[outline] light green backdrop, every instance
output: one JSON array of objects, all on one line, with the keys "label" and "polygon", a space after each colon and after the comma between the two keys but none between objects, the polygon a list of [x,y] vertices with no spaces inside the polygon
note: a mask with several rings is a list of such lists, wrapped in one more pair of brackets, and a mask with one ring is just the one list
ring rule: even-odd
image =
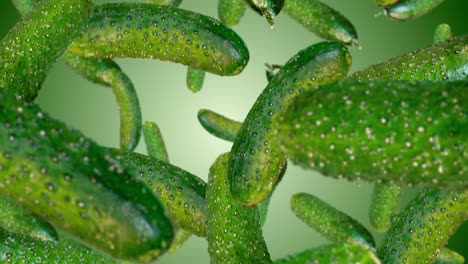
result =
[{"label": "light green backdrop", "polygon": [[[264,20],[248,9],[245,17],[235,29],[247,44],[251,57],[250,63],[241,75],[233,77],[223,77],[207,74],[204,88],[200,93],[192,94],[185,86],[186,67],[168,62],[140,60],[117,60],[135,84],[140,99],[144,120],[151,120],[158,123],[165,138],[172,163],[189,171],[206,180],[209,167],[218,155],[229,150],[231,145],[207,134],[197,122],[196,113],[201,108],[208,108],[238,120],[242,120],[266,84],[264,62],[284,63],[299,50],[320,40],[282,13],[276,18],[277,29],[272,31]],[[328,4],[340,11],[351,20],[357,29],[362,50],[351,48],[353,59],[353,71],[388,58],[428,45],[432,42],[433,30],[437,24],[445,22],[450,24],[455,35],[468,34],[466,15],[466,0],[448,0],[430,14],[416,20],[402,23],[392,21],[382,16],[374,16],[382,11],[369,0],[327,0]],[[311,192],[369,226],[367,214],[372,186],[364,182],[356,183],[328,179],[312,172],[289,166],[287,174],[273,197],[264,233],[272,257],[276,258],[327,242],[296,219],[289,208],[289,197],[295,192]],[[79,129],[99,143],[108,146],[118,146],[119,122],[117,108],[111,91],[84,80],[59,63],[52,70],[38,98],[40,105],[53,116]],[[204,239],[193,237],[176,253],[162,257],[159,263],[208,263],[207,244]],[[9,0],[0,0],[0,37],[4,36],[19,18]],[[180,7],[216,17],[217,0],[185,0]],[[468,228],[466,223],[451,241],[450,246],[467,256]],[[136,151],[144,152],[145,147],[141,143]]]}]

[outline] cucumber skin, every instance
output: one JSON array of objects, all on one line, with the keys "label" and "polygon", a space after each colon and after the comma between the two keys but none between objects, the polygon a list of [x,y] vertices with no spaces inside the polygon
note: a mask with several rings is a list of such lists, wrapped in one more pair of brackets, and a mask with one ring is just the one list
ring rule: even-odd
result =
[{"label": "cucumber skin", "polygon": [[464,221],[468,220],[468,191],[457,193],[447,191],[429,190],[423,190],[417,198],[412,201],[396,218],[378,250],[378,254],[383,263],[425,263],[433,263],[439,253],[439,251],[447,242],[451,236]]},{"label": "cucumber skin", "polygon": [[385,8],[384,15],[396,20],[403,21],[416,18],[426,14],[441,4],[445,0],[401,0],[396,3]]},{"label": "cucumber skin", "polygon": [[234,142],[241,127],[243,123],[235,121],[217,113],[206,109],[202,109],[198,112],[197,116],[200,123],[208,132],[216,137],[232,142]]},{"label": "cucumber skin", "polygon": [[404,81],[382,82],[372,81],[366,82],[345,81],[323,86],[315,90],[304,94],[294,102],[288,110],[275,121],[282,147],[295,164],[314,169],[327,176],[352,180],[361,179],[368,181],[387,184],[426,186],[456,190],[462,190],[468,187],[466,176],[467,166],[465,144],[467,140],[468,121],[466,117],[468,101],[468,95],[465,91],[468,86],[467,81],[451,82],[416,82]]},{"label": "cucumber skin", "polygon": [[195,69],[197,68],[188,67],[187,72],[186,81],[188,89],[192,92],[195,93],[199,92],[202,89],[205,77],[205,72],[201,70]]},{"label": "cucumber skin", "polygon": [[135,173],[120,165],[116,160],[111,158],[106,150],[76,131],[69,128],[45,114],[36,105],[19,102],[8,96],[0,99],[0,162],[2,173],[0,173],[0,192],[18,202],[28,209],[49,221],[55,226],[77,237],[85,243],[114,257],[141,262],[153,261],[168,248],[173,236],[172,226],[159,201],[145,184],[134,177]]},{"label": "cucumber skin", "polygon": [[232,30],[215,19],[193,12],[172,7],[146,4],[130,3],[126,4],[106,4],[95,8],[93,15],[84,33],[67,48],[72,53],[85,57],[111,58],[118,57],[146,58],[166,60],[187,65],[205,71],[220,75],[237,75],[243,70],[249,59],[249,53],[242,39]]},{"label": "cucumber skin", "polygon": [[375,3],[381,6],[385,6],[384,7],[392,5],[396,3],[401,0],[374,0]]},{"label": "cucumber skin", "polygon": [[318,264],[343,263],[377,264],[380,264],[380,262],[373,252],[366,248],[361,246],[350,244],[330,244],[307,250],[289,256],[284,258],[273,261],[274,264],[307,264],[311,263]]},{"label": "cucumber skin", "polygon": [[230,27],[232,27],[238,24],[244,15],[246,9],[246,5],[243,0],[219,0],[218,3],[218,16],[220,21]]},{"label": "cucumber skin", "polygon": [[350,44],[357,43],[358,36],[356,30],[350,21],[340,13],[327,5],[317,0],[289,0],[285,2],[284,8],[284,12],[306,28],[318,36],[327,40],[343,42],[348,45]]},{"label": "cucumber skin", "polygon": [[452,39],[452,32],[451,28],[448,24],[442,23],[437,26],[434,33],[434,41],[432,42],[436,43],[443,42],[449,40],[451,37]]},{"label": "cucumber skin", "polygon": [[203,180],[181,169],[161,160],[153,159],[147,156],[135,153],[126,153],[116,149],[112,149],[113,156],[124,164],[132,169],[141,180],[145,182],[161,201],[174,225],[181,227],[200,237],[206,237],[206,208],[205,204],[206,184]]},{"label": "cucumber skin", "polygon": [[72,41],[84,28],[91,14],[93,5],[91,0],[49,0],[42,3],[34,10],[30,12],[19,22],[15,26],[0,43],[0,92],[4,94],[9,94],[26,101],[31,101],[35,99],[41,86],[45,79],[49,69],[61,55]]},{"label": "cucumber skin", "polygon": [[397,185],[391,184],[376,184],[373,190],[369,212],[369,217],[371,225],[380,233],[386,232],[391,224],[391,220],[398,208],[400,202],[401,192],[401,187]]},{"label": "cucumber skin", "polygon": [[359,245],[369,248],[375,248],[375,243],[374,239],[368,230],[356,220],[313,195],[305,193],[297,193],[292,196],[290,202],[291,208],[297,217],[309,226],[328,239],[336,243],[347,243]]},{"label": "cucumber skin", "polygon": [[228,186],[227,167],[229,157],[229,153],[225,153],[217,158],[210,170],[206,195],[207,212],[208,216],[207,221],[207,229],[208,251],[210,255],[211,263],[271,263],[270,257],[264,240],[262,236],[262,231],[259,214],[257,208],[245,208],[238,204],[232,196]]},{"label": "cucumber skin", "polygon": [[178,7],[182,2],[182,0],[146,0],[147,3],[159,5],[165,5],[173,7]]},{"label": "cucumber skin", "polygon": [[167,150],[160,129],[156,123],[150,121],[146,121],[143,125],[143,133],[147,151],[149,157],[167,162],[169,162],[169,158]]},{"label": "cucumber skin", "polygon": [[465,263],[465,260],[463,256],[456,252],[444,247],[445,248],[440,249],[440,252],[436,259],[435,258],[434,264],[461,264]]},{"label": "cucumber skin", "polygon": [[348,79],[361,80],[415,80],[419,81],[428,80],[434,81],[457,80],[468,80],[468,69],[467,65],[468,57],[468,35],[457,37],[444,41],[391,59],[387,61],[373,65],[363,70],[352,74]]},{"label": "cucumber skin", "polygon": [[301,51],[290,60],[272,80],[257,99],[247,116],[232,147],[229,168],[230,189],[237,201],[245,206],[252,206],[259,203],[273,188],[286,162],[286,158],[284,154],[279,148],[272,124],[272,119],[287,107],[297,95],[306,90],[312,89],[318,84],[336,81],[345,77],[351,64],[351,58],[347,49],[343,44],[336,42],[323,42],[311,46]]}]

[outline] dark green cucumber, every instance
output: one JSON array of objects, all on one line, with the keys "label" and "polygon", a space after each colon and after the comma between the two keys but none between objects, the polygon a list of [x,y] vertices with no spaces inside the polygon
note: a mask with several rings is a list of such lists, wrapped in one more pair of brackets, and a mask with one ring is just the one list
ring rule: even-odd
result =
[{"label": "dark green cucumber", "polygon": [[361,179],[372,182],[405,185],[430,186],[455,190],[462,190],[468,187],[466,144],[468,136],[465,132],[468,130],[467,109],[468,104],[467,81],[450,82],[372,81],[363,82],[357,81],[345,81],[322,86],[313,91],[305,93],[293,103],[283,115],[276,119],[277,131],[283,149],[295,164],[314,169],[327,176],[352,180]]},{"label": "dark green cucumber", "polygon": [[249,112],[233,145],[229,167],[230,188],[235,199],[245,206],[251,206],[260,202],[273,188],[285,164],[286,158],[284,154],[279,148],[272,125],[272,119],[287,107],[297,95],[304,91],[313,89],[316,85],[335,81],[345,77],[351,64],[351,58],[347,49],[343,44],[336,42],[322,42],[311,46],[301,51],[289,60],[279,73],[275,76],[263,91]]},{"label": "dark green cucumber", "polygon": [[391,59],[387,61],[373,65],[361,71],[356,72],[349,77],[350,79],[363,80],[430,80],[434,81],[451,80],[464,80],[468,79],[468,35],[459,37],[455,37],[447,41],[438,43]]},{"label": "dark green cucumber", "polygon": [[172,225],[159,201],[145,184],[134,176],[134,172],[123,166],[115,159],[111,157],[109,152],[78,132],[51,118],[34,105],[20,102],[10,97],[2,97],[0,103],[0,193],[13,199],[59,228],[77,237],[88,245],[100,250],[114,257],[124,259],[142,262],[152,261],[167,250],[173,237]]},{"label": "dark green cucumber", "polygon": [[57,240],[57,233],[52,225],[43,219],[20,205],[9,198],[2,195],[0,195],[0,227],[10,232],[38,238],[44,240]]},{"label": "dark green cucumber", "polygon": [[0,43],[0,93],[12,95],[27,101],[31,101],[36,97],[49,69],[62,54],[75,37],[82,31],[88,20],[92,10],[92,1],[88,0],[50,0],[41,2],[34,10],[28,13],[23,18],[7,35]]},{"label": "dark green cucumber", "polygon": [[236,203],[230,192],[228,184],[227,169],[229,153],[225,153],[217,158],[210,170],[206,194],[207,210],[207,231],[208,249],[211,259],[211,263],[270,263],[271,261],[265,242],[262,236],[262,231],[258,212],[257,208],[246,208]]},{"label": "dark green cucumber", "polygon": [[367,248],[358,245],[348,244],[331,244],[311,249],[280,259],[274,261],[274,264],[307,264],[311,263],[318,264],[343,263],[377,264],[380,264],[380,262],[373,252]]},{"label": "dark green cucumber", "polygon": [[181,169],[163,161],[155,159],[136,153],[125,153],[119,150],[113,150],[113,156],[122,163],[131,168],[135,172],[139,179],[143,180],[161,201],[173,223],[177,226],[185,229],[200,237],[206,237],[206,216],[205,201],[206,183],[199,178]]},{"label": "dark green cucumber", "polygon": [[8,232],[0,228],[0,262],[5,263],[25,264],[32,263],[61,263],[66,264],[83,263],[106,264],[119,263],[114,260],[90,249],[81,247],[77,247],[73,244],[65,242],[46,241],[39,239],[18,234]]},{"label": "dark green cucumber", "polygon": [[232,142],[235,140],[239,130],[243,123],[235,121],[217,113],[210,110],[205,109],[201,109],[198,113],[198,119],[200,123],[208,132],[216,137]]},{"label": "dark green cucumber", "polygon": [[357,44],[357,38],[358,38],[356,30],[350,21],[340,13],[327,5],[317,0],[287,0],[284,5],[284,12],[299,23],[318,36],[325,39],[329,40],[342,42],[346,44]]},{"label": "dark green cucumber", "polygon": [[373,0],[375,3],[381,6],[385,6],[384,7],[392,5],[396,3],[401,0]]},{"label": "dark green cucumber", "polygon": [[297,193],[291,197],[290,204],[291,204],[291,208],[297,217],[328,239],[336,243],[344,243],[357,244],[371,248],[375,247],[375,243],[374,239],[368,230],[356,220],[313,195],[304,193]]},{"label": "dark green cucumber", "polygon": [[219,0],[218,3],[218,17],[221,22],[229,26],[230,27],[232,27],[238,24],[244,15],[246,9],[246,5],[244,1],[242,0]]},{"label": "dark green cucumber", "polygon": [[161,133],[159,128],[156,123],[148,121],[143,124],[143,132],[144,138],[146,145],[148,156],[153,158],[168,162],[169,158],[165,144]]},{"label": "dark green cucumber", "polygon": [[146,0],[147,3],[159,5],[165,5],[173,7],[178,7],[182,2],[182,0]]},{"label": "dark green cucumber", "polygon": [[249,53],[242,39],[232,30],[215,19],[193,12],[171,7],[148,4],[127,3],[123,4],[106,4],[96,8],[85,32],[68,47],[69,51],[78,55],[86,57],[112,58],[117,57],[147,58],[165,60],[184,64],[205,71],[220,75],[235,75],[240,73],[246,65],[249,59]]},{"label": "dark green cucumber", "polygon": [[198,92],[202,89],[205,77],[205,72],[201,70],[195,69],[197,68],[188,67],[186,81],[188,89],[194,93]]},{"label": "dark green cucumber", "polygon": [[436,258],[434,262],[434,264],[461,264],[465,263],[465,260],[463,256],[456,252],[444,247],[444,248],[441,249],[439,254]]},{"label": "dark green cucumber", "polygon": [[385,8],[384,14],[389,17],[396,20],[402,21],[416,18],[426,14],[435,8],[445,0],[401,0],[396,3]]},{"label": "dark green cucumber", "polygon": [[442,23],[437,26],[434,35],[434,43],[437,43],[446,41],[452,38],[452,33],[451,28],[448,24]]},{"label": "dark green cucumber", "polygon": [[383,263],[433,263],[439,253],[440,249],[445,245],[450,237],[464,221],[468,220],[468,191],[457,193],[446,191],[428,190],[424,190],[397,217],[384,239],[378,251],[378,254]]},{"label": "dark green cucumber", "polygon": [[401,187],[397,185],[391,184],[376,184],[373,190],[369,212],[369,217],[371,225],[380,233],[386,232],[390,226],[392,217],[396,214],[400,200],[401,192]]},{"label": "dark green cucumber", "polygon": [[265,17],[268,23],[270,24],[271,28],[275,28],[275,24],[273,18],[281,12],[286,1],[284,0],[244,0],[252,9],[260,15]]}]

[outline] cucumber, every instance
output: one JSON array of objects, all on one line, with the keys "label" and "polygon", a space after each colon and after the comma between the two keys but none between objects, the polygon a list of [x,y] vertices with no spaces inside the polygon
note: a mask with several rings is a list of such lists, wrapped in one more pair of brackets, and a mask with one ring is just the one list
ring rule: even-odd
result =
[{"label": "cucumber", "polygon": [[242,0],[219,0],[218,3],[218,17],[220,21],[230,27],[232,27],[238,24],[244,15],[246,9],[246,5],[244,1]]},{"label": "cucumber", "polygon": [[305,193],[298,193],[293,195],[290,201],[291,208],[297,217],[328,239],[336,243],[344,243],[355,244],[371,248],[375,248],[375,243],[374,239],[368,230],[356,220],[313,195]]},{"label": "cucumber", "polygon": [[252,9],[260,15],[265,17],[267,21],[270,25],[272,29],[276,26],[275,25],[274,20],[273,21],[274,16],[278,15],[283,8],[284,4],[288,1],[282,0],[244,0]]},{"label": "cucumber", "polygon": [[461,264],[465,263],[464,257],[458,253],[449,249],[444,247],[444,248],[441,249],[439,254],[435,260],[434,264]]},{"label": "cucumber", "polygon": [[168,162],[169,158],[165,144],[161,133],[159,128],[155,122],[148,121],[143,124],[143,133],[147,151],[149,157],[160,160]]},{"label": "cucumber", "polygon": [[78,132],[51,118],[35,105],[21,102],[11,97],[0,96],[0,193],[7,196],[48,221],[56,227],[71,234],[90,246],[117,258],[141,262],[151,262],[167,250],[173,238],[172,225],[159,201],[145,184],[135,177],[135,173],[110,156],[109,152]]},{"label": "cucumber", "polygon": [[205,72],[201,70],[195,69],[197,68],[188,67],[186,81],[188,89],[194,93],[198,92],[202,89],[205,77]]},{"label": "cucumber", "polygon": [[0,195],[0,227],[13,233],[17,233],[22,235],[29,236],[37,238],[44,240],[57,240],[58,238],[57,233],[53,226],[49,223],[40,217],[26,209],[21,206],[9,198],[2,195]]},{"label": "cucumber", "polygon": [[367,248],[358,245],[348,244],[330,244],[311,249],[280,259],[274,261],[274,264],[306,264],[310,263],[319,264],[342,263],[378,264],[380,264],[380,262],[373,252]]},{"label": "cucumber", "polygon": [[396,3],[385,8],[384,15],[396,20],[403,21],[416,18],[426,14],[441,4],[445,0],[401,0]]},{"label": "cucumber", "polygon": [[371,225],[377,230],[375,231],[382,233],[387,231],[391,224],[391,220],[394,215],[397,211],[400,200],[401,194],[401,187],[397,185],[391,184],[375,184],[372,195],[370,208],[369,213],[369,217]]},{"label": "cucumber", "polygon": [[262,231],[258,212],[257,208],[245,208],[238,204],[232,196],[228,186],[227,167],[229,157],[229,153],[225,153],[217,158],[210,170],[206,194],[207,212],[207,230],[208,250],[211,259],[211,263],[271,263],[270,257],[264,240],[262,236]]},{"label": "cucumber", "polygon": [[284,5],[284,13],[291,17],[310,31],[318,36],[327,40],[342,42],[349,45],[353,44],[357,45],[357,40],[358,38],[356,30],[350,21],[340,13],[327,5],[317,0],[287,0]]},{"label": "cucumber", "polygon": [[293,162],[305,168],[312,168],[327,176],[352,180],[360,179],[378,183],[403,185],[426,186],[456,190],[462,190],[468,187],[466,148],[468,123],[467,116],[468,95],[465,91],[468,86],[468,81],[448,82],[374,81],[361,82],[349,80],[319,87],[315,91],[306,92],[291,105],[289,109],[276,119],[276,128],[282,148]]},{"label": "cucumber", "polygon": [[311,46],[301,51],[289,60],[279,73],[272,80],[263,91],[249,112],[240,130],[231,150],[231,157],[229,167],[229,173],[230,187],[234,197],[237,201],[245,206],[252,206],[260,202],[273,188],[285,164],[286,158],[284,154],[279,148],[272,124],[272,119],[287,107],[297,95],[306,90],[314,89],[316,85],[335,81],[345,77],[351,64],[351,58],[347,49],[343,44],[336,42],[322,42]]},{"label": "cucumber", "polygon": [[15,26],[0,43],[0,84],[0,93],[12,95],[22,100],[31,101],[35,99],[41,86],[45,79],[49,69],[62,54],[75,37],[83,30],[91,14],[93,5],[91,0],[50,0],[41,2],[34,10],[30,12],[19,22]]},{"label": "cucumber", "polygon": [[446,41],[452,38],[452,33],[451,28],[448,24],[442,23],[437,26],[434,35],[434,43],[437,43]]},{"label": "cucumber", "polygon": [[468,220],[468,191],[457,193],[444,190],[443,191],[433,190],[424,190],[399,214],[386,235],[378,251],[378,254],[383,263],[433,263],[439,253],[439,251],[447,242],[450,237],[464,221]]},{"label": "cucumber", "polygon": [[200,123],[208,132],[216,137],[232,142],[234,142],[242,124],[241,122],[238,122],[228,118],[210,110],[205,109],[201,109],[198,113],[198,119]]},{"label": "cucumber", "polygon": [[453,80],[464,80],[468,79],[468,35],[452,38],[447,41],[434,44],[430,46],[396,57],[384,62],[373,65],[363,70],[352,74],[348,79],[363,80],[430,80],[434,81]]},{"label": "cucumber", "polygon": [[232,30],[215,19],[189,11],[171,7],[148,4],[124,3],[120,4],[107,4],[96,7],[92,17],[84,33],[67,48],[70,52],[84,57],[115,58],[129,57],[136,58],[146,58],[166,60],[190,66],[205,71],[220,75],[235,75],[240,73],[246,65],[249,59],[249,53],[242,39]]}]

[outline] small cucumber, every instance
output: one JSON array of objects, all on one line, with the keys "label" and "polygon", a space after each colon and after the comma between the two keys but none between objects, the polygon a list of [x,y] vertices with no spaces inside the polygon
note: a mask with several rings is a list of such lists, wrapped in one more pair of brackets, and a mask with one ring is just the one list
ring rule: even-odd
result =
[{"label": "small cucumber", "polygon": [[48,221],[58,228],[71,234],[91,246],[117,258],[142,262],[146,262],[154,260],[168,249],[173,237],[172,225],[159,201],[145,184],[135,177],[130,169],[122,166],[116,159],[111,158],[109,152],[78,132],[51,118],[34,105],[20,102],[11,97],[0,96],[0,193],[7,196]]},{"label": "small cucumber", "polygon": [[234,142],[242,124],[241,122],[238,122],[228,118],[210,110],[205,109],[201,109],[198,113],[198,119],[200,123],[208,132],[216,137],[232,142]]},{"label": "small cucumber", "polygon": [[65,242],[46,241],[39,239],[8,232],[0,228],[0,262],[5,263],[25,264],[32,263],[62,263],[66,264],[81,263],[108,264],[119,263],[114,260],[90,249],[82,247],[77,247],[73,244]]},{"label": "small cucumber", "polygon": [[434,81],[451,80],[466,80],[468,77],[468,69],[467,65],[468,59],[468,35],[455,37],[447,41],[438,43],[391,59],[387,61],[373,65],[363,70],[352,74],[349,79],[364,80],[430,80]]},{"label": "small cucumber", "polygon": [[[91,0],[51,0],[47,1],[43,1],[32,11],[26,14],[15,26],[0,43],[0,93],[13,95],[22,100],[31,101],[35,99],[49,69],[62,54],[75,37],[83,30],[91,14],[93,5]],[[30,3],[26,3],[26,9]]]},{"label": "small cucumber", "polygon": [[235,75],[240,73],[246,65],[249,59],[249,53],[242,39],[232,30],[213,18],[189,11],[171,7],[148,4],[128,3],[120,4],[106,4],[95,8],[93,15],[84,33],[68,47],[69,51],[78,55],[86,57],[111,58],[119,57],[146,58],[168,60],[190,66],[205,71],[220,75]]},{"label": "small cucumber", "polygon": [[169,158],[165,144],[161,133],[159,128],[156,123],[148,121],[143,124],[143,133],[146,146],[147,150],[148,156],[152,158],[157,159],[168,162]]},{"label": "small cucumber", "polygon": [[434,35],[434,43],[437,43],[446,41],[452,38],[452,33],[451,28],[448,24],[442,23],[444,24],[439,24],[436,28]]},{"label": "small cucumber", "polygon": [[205,72],[201,70],[195,69],[197,68],[188,67],[186,81],[188,89],[194,93],[198,92],[202,89],[205,77]]},{"label": "small cucumber", "polygon": [[449,82],[373,81],[362,82],[349,80],[319,87],[313,91],[305,93],[293,103],[283,115],[276,119],[277,131],[283,149],[295,164],[314,169],[327,176],[352,180],[361,179],[372,182],[388,184],[426,186],[458,190],[462,190],[468,187],[466,146],[468,125],[467,115],[468,95],[465,91],[468,87],[468,81]]},{"label": "small cucumber", "polygon": [[174,7],[178,7],[182,2],[182,0],[146,0],[147,3],[159,5],[164,5]]},{"label": "small cucumber", "polygon": [[373,264],[380,264],[379,260],[372,251],[367,248],[358,245],[348,244],[330,244],[307,250],[287,257],[282,259],[275,260],[273,264],[309,264],[313,263],[315,264],[348,263]]},{"label": "small cucumber", "polygon": [[397,216],[390,229],[387,233],[378,251],[378,254],[383,263],[433,263],[439,253],[439,251],[447,242],[450,237],[464,221],[468,220],[468,190],[457,194],[450,191],[424,190]]},{"label": "small cucumber", "polygon": [[361,245],[370,248],[376,247],[374,239],[368,230],[356,220],[313,195],[305,193],[297,193],[290,199],[291,208],[297,217],[328,239],[336,243],[347,243]]},{"label": "small cucumber", "polygon": [[357,38],[358,38],[356,30],[350,21],[340,13],[327,5],[317,0],[289,0],[285,2],[284,8],[284,12],[299,23],[305,27],[311,32],[324,39],[329,40],[342,42],[349,45],[353,44],[357,45]]},{"label": "small cucumber", "polygon": [[2,195],[0,195],[0,227],[13,233],[17,233],[22,235],[34,237],[44,240],[57,240],[58,238],[57,233],[52,225],[43,219],[15,202],[9,198]]},{"label": "small cucumber", "polygon": [[208,216],[207,221],[207,231],[208,249],[211,259],[211,263],[271,263],[270,256],[267,249],[266,244],[262,236],[262,231],[258,212],[257,208],[246,208],[236,203],[229,190],[227,172],[227,168],[229,153],[225,153],[217,158],[217,159],[210,169],[207,189],[206,193],[207,211]]},{"label": "small cucumber", "polygon": [[272,125],[272,119],[287,107],[297,95],[304,91],[313,89],[316,85],[335,81],[345,77],[350,67],[351,59],[349,52],[343,44],[336,42],[322,42],[311,46],[301,51],[289,60],[279,73],[272,80],[263,91],[249,112],[232,147],[229,168],[230,187],[235,199],[245,206],[252,206],[260,202],[273,188],[285,164],[286,158],[284,154],[279,148]]},{"label": "small cucumber", "polygon": [[267,21],[270,25],[272,29],[276,26],[275,25],[274,20],[273,21],[274,16],[278,15],[283,8],[284,4],[288,1],[282,0],[244,0],[252,9],[260,15],[265,17]]},{"label": "small cucumber", "polygon": [[385,8],[384,15],[396,20],[403,21],[416,18],[426,14],[441,4],[445,0],[401,0],[396,3]]},{"label": "small cucumber", "polygon": [[397,185],[391,184],[375,184],[372,195],[370,208],[369,213],[369,217],[371,225],[379,232],[382,233],[387,231],[391,224],[391,220],[397,210],[400,201],[401,191],[401,187]]},{"label": "small cucumber", "polygon": [[221,22],[229,26],[230,27],[232,27],[238,24],[244,15],[246,9],[246,5],[244,1],[242,0],[219,0],[218,3],[218,17]]},{"label": "small cucumber", "polygon": [[444,247],[444,248],[441,249],[439,254],[435,260],[434,264],[461,264],[465,263],[465,260],[463,256],[456,252]]}]

